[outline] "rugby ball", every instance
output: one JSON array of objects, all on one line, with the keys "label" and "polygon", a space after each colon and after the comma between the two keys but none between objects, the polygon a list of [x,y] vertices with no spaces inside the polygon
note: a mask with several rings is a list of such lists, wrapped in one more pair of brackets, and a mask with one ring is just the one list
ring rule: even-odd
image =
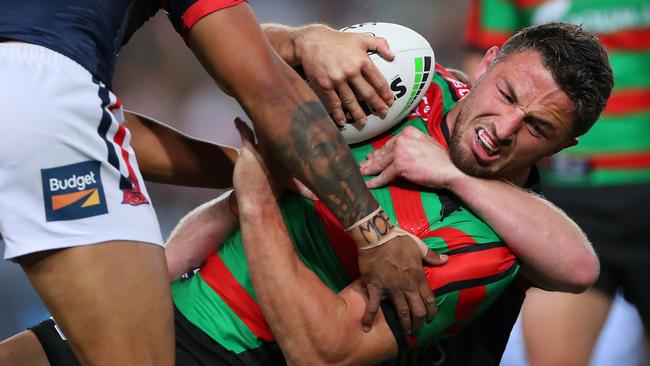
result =
[{"label": "rugby ball", "polygon": [[416,107],[430,85],[435,67],[435,59],[433,50],[427,40],[415,31],[401,25],[389,23],[372,22],[353,25],[340,30],[344,32],[365,33],[385,38],[396,58],[390,63],[376,53],[368,54],[371,60],[386,79],[394,95],[394,103],[389,109],[388,115],[383,119],[373,114],[367,106],[362,105],[367,114],[367,123],[363,125],[356,123],[350,118],[341,130],[342,135],[348,144],[352,144],[364,141],[383,133],[398,123]]}]

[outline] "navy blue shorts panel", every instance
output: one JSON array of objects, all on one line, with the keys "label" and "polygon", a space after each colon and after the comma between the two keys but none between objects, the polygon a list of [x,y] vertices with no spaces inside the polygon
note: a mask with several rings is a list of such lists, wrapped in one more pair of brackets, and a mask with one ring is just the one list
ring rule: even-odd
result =
[{"label": "navy blue shorts panel", "polygon": [[637,185],[613,186],[586,188],[567,188],[543,187],[545,196],[565,211],[585,232],[592,243],[601,261],[601,272],[595,288],[613,296],[618,289],[622,289],[626,299],[634,304],[644,318],[650,319],[650,291],[647,290],[650,279],[650,184],[635,184]]}]

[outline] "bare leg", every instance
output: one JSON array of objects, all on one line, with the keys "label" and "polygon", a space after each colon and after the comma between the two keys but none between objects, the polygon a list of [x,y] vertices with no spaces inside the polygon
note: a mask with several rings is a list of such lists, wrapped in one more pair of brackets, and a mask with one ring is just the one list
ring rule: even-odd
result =
[{"label": "bare leg", "polygon": [[174,358],[173,316],[170,290],[163,248],[157,245],[119,241],[98,244],[33,254],[19,258],[20,263],[36,290],[68,338],[75,353],[83,365],[173,365]]},{"label": "bare leg", "polygon": [[39,341],[33,332],[26,330],[0,342],[0,365],[7,366],[22,366],[26,365],[35,366],[50,366],[48,359]]},{"label": "bare leg", "polygon": [[541,365],[568,366],[588,365],[595,344],[609,312],[613,299],[602,292],[597,290],[590,290],[580,295],[557,292],[548,292],[532,288],[528,293],[522,311],[522,326],[529,359],[531,366]]}]

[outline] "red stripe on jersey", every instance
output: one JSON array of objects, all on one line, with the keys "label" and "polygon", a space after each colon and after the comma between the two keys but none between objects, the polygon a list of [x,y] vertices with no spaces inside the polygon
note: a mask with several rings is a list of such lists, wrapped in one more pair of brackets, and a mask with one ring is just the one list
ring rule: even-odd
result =
[{"label": "red stripe on jersey", "polygon": [[422,199],[419,191],[394,185],[389,187],[389,191],[391,196],[398,226],[404,230],[421,238],[429,237],[431,232],[429,228],[429,223],[422,203]]},{"label": "red stripe on jersey", "polygon": [[458,229],[451,227],[442,227],[429,232],[431,233],[426,237],[439,237],[443,239],[447,244],[449,250],[454,250],[462,248],[467,246],[476,244],[476,241],[470,236],[464,232]]},{"label": "red stripe on jersey", "polygon": [[338,221],[328,208],[319,200],[315,200],[314,205],[316,212],[320,219],[327,236],[340,262],[349,278],[353,280],[360,277],[360,273],[358,265],[358,260],[357,247],[351,237],[347,234]]},{"label": "red stripe on jersey", "polygon": [[192,27],[203,17],[216,11],[226,8],[238,5],[248,1],[246,0],[198,0],[188,8],[181,17],[183,25],[184,34],[187,34]]},{"label": "red stripe on jersey", "polygon": [[230,271],[217,253],[210,256],[204,265],[200,268],[200,274],[203,279],[237,315],[256,336],[261,339],[266,341],[270,341],[274,339],[270,329],[264,318],[260,308],[256,302],[239,283]]},{"label": "red stripe on jersey", "polygon": [[644,111],[650,109],[650,90],[646,89],[628,89],[630,90],[617,91],[612,94],[608,100],[607,105],[603,113],[605,115],[611,116],[614,115],[629,114]]},{"label": "red stripe on jersey", "polygon": [[486,50],[493,46],[501,46],[512,34],[512,33],[488,31],[481,27],[482,20],[481,19],[481,0],[472,0],[470,5],[469,16],[467,21],[466,34],[466,43],[470,46],[485,50]]},{"label": "red stripe on jersey", "polygon": [[458,294],[458,301],[455,310],[455,316],[456,322],[449,328],[448,332],[453,334],[458,332],[463,329],[465,325],[463,322],[472,316],[480,306],[486,295],[487,291],[485,286],[480,286],[476,287],[470,288],[460,290]]},{"label": "red stripe on jersey", "polygon": [[425,96],[431,107],[427,122],[427,129],[430,135],[440,144],[444,147],[448,148],[447,142],[441,129],[441,125],[443,114],[443,106],[442,91],[439,85],[432,83]]},{"label": "red stripe on jersey", "polygon": [[621,153],[595,156],[591,157],[589,161],[591,166],[595,168],[606,169],[639,169],[650,168],[650,152],[640,152],[638,153]]},{"label": "red stripe on jersey", "polygon": [[436,64],[435,68],[436,72],[442,76],[450,89],[453,91],[453,96],[456,101],[468,94],[471,87],[462,82],[442,66],[440,64]]},{"label": "red stripe on jersey", "polygon": [[598,35],[601,41],[609,51],[641,51],[650,50],[650,28],[644,28],[642,29],[634,29],[624,30],[608,34],[600,34]]},{"label": "red stripe on jersey", "polygon": [[424,268],[425,275],[432,289],[434,290],[450,284],[456,282],[481,278],[497,275],[505,271],[512,266],[516,262],[516,258],[507,247],[494,247],[489,249],[452,255],[448,256],[448,262],[441,266]]},{"label": "red stripe on jersey", "polygon": [[547,0],[514,0],[513,2],[519,7],[524,8],[537,6],[543,3],[549,1]]},{"label": "red stripe on jersey", "polygon": [[385,135],[387,136],[382,137],[371,142],[371,146],[376,150],[380,149],[394,136],[390,135]]}]

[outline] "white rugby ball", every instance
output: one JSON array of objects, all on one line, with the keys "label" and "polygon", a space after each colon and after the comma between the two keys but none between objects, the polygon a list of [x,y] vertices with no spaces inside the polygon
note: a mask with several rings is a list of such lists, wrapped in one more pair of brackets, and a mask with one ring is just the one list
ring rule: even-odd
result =
[{"label": "white rugby ball", "polygon": [[[435,59],[433,50],[427,40],[415,31],[401,25],[389,23],[372,22],[353,25],[340,30],[346,32],[365,33],[385,38],[395,56],[395,60],[388,62],[376,53],[369,54],[370,58],[378,69],[386,79],[394,95],[394,103],[389,109],[388,115],[383,119],[373,114],[368,114],[366,124],[362,126],[358,123],[346,123],[341,130],[342,135],[348,144],[352,144],[364,141],[383,133],[398,123],[416,107],[431,83],[435,67]],[[363,108],[369,113],[369,108]]]}]

